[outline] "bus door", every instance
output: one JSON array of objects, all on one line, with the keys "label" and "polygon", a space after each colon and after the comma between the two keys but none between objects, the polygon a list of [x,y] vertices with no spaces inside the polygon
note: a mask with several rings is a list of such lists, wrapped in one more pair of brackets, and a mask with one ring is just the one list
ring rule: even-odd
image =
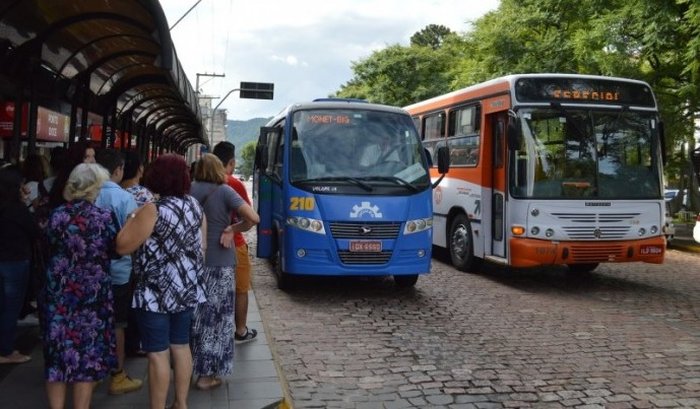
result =
[{"label": "bus door", "polygon": [[274,241],[273,235],[274,231],[273,220],[275,197],[279,197],[281,179],[279,175],[279,164],[277,164],[277,149],[282,137],[280,127],[262,127],[256,150],[256,159],[253,186],[253,199],[256,210],[260,217],[260,222],[257,226],[257,257],[262,258],[272,257]]},{"label": "bus door", "polygon": [[505,140],[507,119],[508,119],[507,112],[499,112],[490,115],[492,154],[491,195],[490,212],[491,214],[490,221],[485,228],[490,228],[491,243],[491,249],[490,254],[494,256],[504,258],[506,257],[505,248],[506,233],[505,229],[506,199],[505,201],[506,183],[506,171],[505,160],[506,144]]}]

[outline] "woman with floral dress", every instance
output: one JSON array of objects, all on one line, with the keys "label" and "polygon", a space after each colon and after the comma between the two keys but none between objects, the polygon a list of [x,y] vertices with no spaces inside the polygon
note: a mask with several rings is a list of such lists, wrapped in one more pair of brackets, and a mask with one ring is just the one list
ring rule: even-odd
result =
[{"label": "woman with floral dress", "polygon": [[41,298],[46,386],[50,408],[64,408],[68,383],[72,384],[74,408],[89,408],[93,390],[96,382],[108,376],[112,367],[116,365],[114,317],[109,269],[111,256],[114,252],[114,242],[117,226],[116,220],[109,210],[99,208],[94,203],[101,186],[109,177],[107,171],[98,164],[79,164],[70,174],[64,188],[65,203],[59,206],[51,213],[46,231],[49,244],[49,257],[44,290]]}]

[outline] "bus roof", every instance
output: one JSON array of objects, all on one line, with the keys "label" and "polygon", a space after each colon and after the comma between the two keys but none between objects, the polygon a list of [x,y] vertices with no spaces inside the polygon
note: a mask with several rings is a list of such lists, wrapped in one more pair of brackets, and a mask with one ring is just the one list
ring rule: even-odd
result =
[{"label": "bus roof", "polygon": [[403,107],[406,111],[413,112],[418,111],[423,112],[451,105],[465,100],[468,95],[473,94],[482,96],[487,95],[491,96],[508,92],[512,92],[514,85],[517,80],[524,78],[547,78],[551,79],[564,78],[577,78],[591,80],[601,80],[627,82],[642,85],[651,88],[646,82],[638,80],[626,78],[594,75],[574,74],[558,73],[527,73],[508,75],[496,78],[460,89],[422,101]]},{"label": "bus roof", "polygon": [[408,115],[407,111],[399,107],[380,104],[369,103],[365,101],[354,99],[328,98],[317,99],[317,100],[293,103],[286,107],[268,122],[267,126],[271,126],[291,113],[302,110],[321,109],[337,109],[342,108],[347,109],[368,110],[389,112],[399,114]]}]

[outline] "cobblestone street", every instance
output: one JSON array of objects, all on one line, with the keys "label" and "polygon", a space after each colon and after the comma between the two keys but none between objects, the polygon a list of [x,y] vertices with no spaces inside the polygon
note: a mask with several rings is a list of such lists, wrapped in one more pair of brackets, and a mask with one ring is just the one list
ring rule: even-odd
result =
[{"label": "cobblestone street", "polygon": [[268,263],[258,258],[254,283],[261,314],[295,408],[392,408],[415,407],[448,408],[609,408],[700,407],[700,257],[670,249],[664,265],[636,264],[605,264],[589,275],[572,275],[563,270],[505,272],[493,267],[480,274],[461,273],[435,258],[432,273],[419,279],[415,289],[396,290],[391,279],[303,279],[288,293],[277,289]]}]

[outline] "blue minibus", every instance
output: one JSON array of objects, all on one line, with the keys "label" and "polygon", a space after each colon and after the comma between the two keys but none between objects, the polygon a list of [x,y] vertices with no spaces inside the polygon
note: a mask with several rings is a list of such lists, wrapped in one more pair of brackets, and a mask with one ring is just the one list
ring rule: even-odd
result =
[{"label": "blue minibus", "polygon": [[[428,172],[430,159],[422,145],[411,117],[400,108],[368,103],[360,100],[330,98],[290,105],[261,128],[256,150],[253,185],[253,201],[262,221],[257,227],[257,256],[272,260],[279,288],[286,289],[295,275],[352,276],[392,276],[398,287],[414,286],[419,275],[430,272],[432,248],[432,183]],[[449,153],[440,151],[438,155],[438,166],[443,175],[448,169]]]}]

